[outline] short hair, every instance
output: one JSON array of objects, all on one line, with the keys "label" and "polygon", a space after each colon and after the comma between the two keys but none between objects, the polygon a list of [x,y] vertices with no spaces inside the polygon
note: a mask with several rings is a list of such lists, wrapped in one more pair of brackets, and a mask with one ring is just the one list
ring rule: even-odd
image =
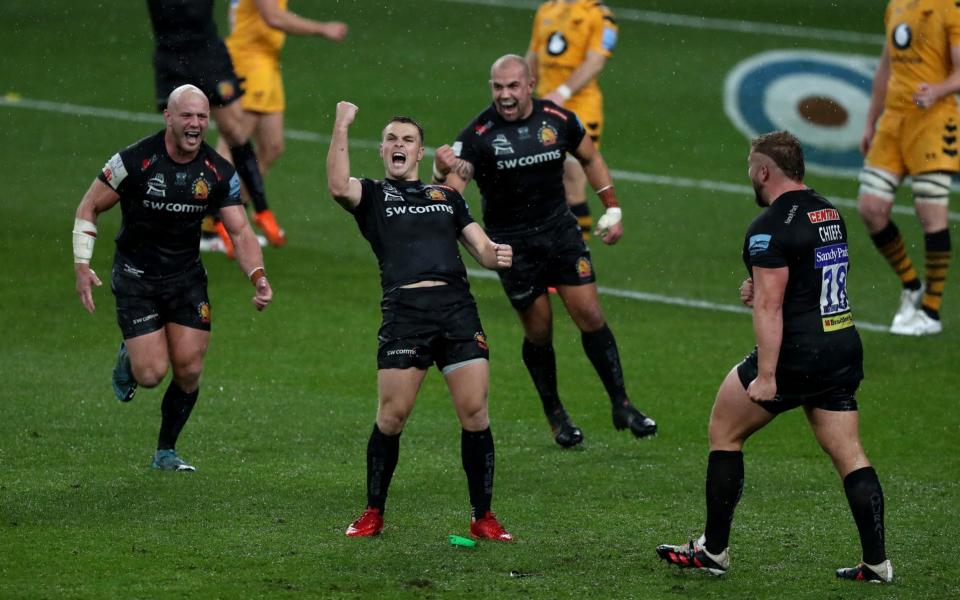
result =
[{"label": "short hair", "polygon": [[172,91],[168,97],[167,101],[167,105],[179,103],[180,97],[187,93],[195,93],[201,96],[205,99],[207,99],[207,97],[201,89],[194,85],[190,84],[184,84],[179,86]]},{"label": "short hair", "polygon": [[761,135],[752,139],[751,144],[751,151],[768,157],[791,179],[797,182],[802,182],[805,172],[805,167],[803,151],[799,140],[788,131],[782,130]]},{"label": "short hair", "polygon": [[421,145],[424,145],[424,132],[420,123],[411,117],[399,115],[397,116],[393,116],[387,123],[384,128],[384,130],[392,123],[401,123],[414,125],[418,131],[420,138]]},{"label": "short hair", "polygon": [[503,68],[509,64],[515,64],[522,67],[523,75],[528,81],[532,76],[529,65],[523,56],[515,54],[506,54],[497,59],[491,66],[491,79],[494,75],[492,74],[497,70]]}]

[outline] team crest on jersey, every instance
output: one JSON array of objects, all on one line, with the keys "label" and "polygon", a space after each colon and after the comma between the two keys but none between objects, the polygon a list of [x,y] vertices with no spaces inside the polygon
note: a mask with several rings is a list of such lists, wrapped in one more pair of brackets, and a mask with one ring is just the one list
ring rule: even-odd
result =
[{"label": "team crest on jersey", "polygon": [[488,347],[484,333],[481,331],[475,333],[474,338],[478,346],[484,351],[488,350]]},{"label": "team crest on jersey", "polygon": [[197,307],[198,316],[201,322],[201,323],[208,324],[211,322],[211,309],[209,303],[205,302],[201,302]]},{"label": "team crest on jersey", "polygon": [[576,267],[578,274],[581,279],[589,278],[592,274],[592,267],[591,263],[589,259],[585,257],[582,257],[578,259]]},{"label": "team crest on jersey", "polygon": [[441,202],[447,200],[446,194],[441,190],[435,187],[430,187],[426,189],[426,194],[427,198],[433,201]]},{"label": "team crest on jersey", "polygon": [[194,180],[192,187],[193,198],[197,200],[206,200],[209,195],[210,188],[208,183],[205,178],[201,176]]},{"label": "team crest on jersey", "polygon": [[164,176],[161,172],[151,177],[147,182],[146,196],[165,197],[166,184]]},{"label": "team crest on jersey", "polygon": [[497,134],[492,143],[493,149],[494,147],[495,156],[508,155],[515,154],[511,144],[504,134]]},{"label": "team crest on jersey", "polygon": [[556,144],[557,140],[557,130],[552,126],[544,122],[538,132],[537,137],[543,146],[551,146]]},{"label": "team crest on jersey", "polygon": [[217,92],[220,97],[225,101],[229,101],[234,97],[236,93],[236,89],[232,82],[228,81],[220,81],[217,85]]}]

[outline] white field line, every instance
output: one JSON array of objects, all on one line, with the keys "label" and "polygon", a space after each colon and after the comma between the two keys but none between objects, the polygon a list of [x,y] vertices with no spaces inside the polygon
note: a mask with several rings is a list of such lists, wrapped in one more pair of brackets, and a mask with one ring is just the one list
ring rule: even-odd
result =
[{"label": "white field line", "polygon": [[[871,34],[852,31],[773,24],[769,23],[706,17],[634,9],[611,6],[611,9],[618,21],[634,21],[660,25],[683,27],[705,30],[727,31],[741,33],[799,38],[807,40],[819,40],[876,45],[883,45],[886,37],[882,34]],[[528,0],[439,0],[452,3],[524,10],[532,14],[541,2]]]},{"label": "white field line", "polygon": [[[89,116],[117,120],[160,124],[162,120],[158,114],[142,113],[57,102],[11,97],[0,97],[0,107],[31,109],[77,116]],[[650,174],[612,170],[614,177],[631,181],[665,186],[695,188],[739,194],[752,194],[754,190],[750,186],[705,180],[679,178]],[[748,314],[751,309],[738,305],[728,305],[700,300],[598,286],[599,292],[605,295],[642,301],[715,311]],[[322,144],[329,143],[330,136],[309,131],[287,130],[285,136],[291,139]],[[887,326],[867,322],[857,321],[857,328],[872,331],[889,331]],[[378,147],[378,142],[371,140],[361,140],[351,139],[350,146],[368,149]],[[490,271],[469,269],[470,277],[489,279],[496,279],[496,274]],[[960,216],[951,212],[951,220],[957,220]],[[855,200],[847,201],[855,206]]]}]

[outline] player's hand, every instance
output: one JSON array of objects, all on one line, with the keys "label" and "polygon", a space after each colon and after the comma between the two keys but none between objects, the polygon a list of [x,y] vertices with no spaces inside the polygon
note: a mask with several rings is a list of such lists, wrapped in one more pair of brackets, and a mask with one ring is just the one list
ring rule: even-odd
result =
[{"label": "player's hand", "polygon": [[875,134],[875,124],[867,124],[860,141],[860,150],[862,155],[866,156],[871,146],[873,138]]},{"label": "player's hand", "polygon": [[254,307],[259,311],[264,310],[272,301],[273,292],[268,280],[264,275],[257,280],[255,295],[252,300]]},{"label": "player's hand", "polygon": [[496,269],[506,269],[512,267],[513,255],[513,251],[512,246],[505,244],[501,244],[493,243],[493,246],[496,258]]},{"label": "player's hand", "polygon": [[458,159],[450,145],[446,144],[436,149],[435,154],[435,159],[434,163],[438,172],[444,176],[448,175],[453,169]]},{"label": "player's hand", "polygon": [[761,377],[759,376],[748,385],[747,393],[751,401],[755,402],[764,401],[770,401],[774,400],[776,396],[777,388],[775,377]]},{"label": "player's hand", "polygon": [[95,310],[95,306],[92,293],[92,287],[95,286],[99,287],[103,284],[94,271],[85,263],[75,263],[76,285],[76,290],[81,302],[88,313],[93,314]]},{"label": "player's hand", "polygon": [[918,85],[917,91],[913,96],[914,103],[920,108],[925,109],[932,107],[941,96],[938,86],[930,84],[924,82]]},{"label": "player's hand", "polygon": [[618,207],[612,207],[607,209],[598,221],[595,229],[594,234],[601,237],[603,243],[610,245],[614,244],[621,238],[623,233],[622,218],[622,210]]},{"label": "player's hand", "polygon": [[337,103],[336,110],[335,124],[346,127],[353,123],[359,109],[356,105],[347,101],[341,101]]},{"label": "player's hand", "polygon": [[555,91],[549,93],[543,97],[544,100],[548,100],[554,102],[558,106],[563,106],[566,99],[561,94]]},{"label": "player's hand", "polygon": [[751,307],[753,306],[754,286],[752,278],[749,277],[743,281],[739,289],[740,299],[743,304]]},{"label": "player's hand", "polygon": [[334,22],[327,22],[325,27],[321,35],[334,42],[341,42],[346,36],[348,32],[348,27],[345,23],[333,21]]}]

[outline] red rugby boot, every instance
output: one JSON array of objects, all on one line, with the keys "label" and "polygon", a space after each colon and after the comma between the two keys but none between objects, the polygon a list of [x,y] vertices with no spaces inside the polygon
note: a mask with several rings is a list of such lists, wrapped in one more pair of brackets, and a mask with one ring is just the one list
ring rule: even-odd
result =
[{"label": "red rugby boot", "polygon": [[367,507],[361,516],[348,527],[345,533],[347,537],[368,537],[377,535],[382,531],[384,521],[380,509],[371,507]]},{"label": "red rugby boot", "polygon": [[487,539],[497,541],[508,542],[513,541],[513,536],[503,528],[492,511],[487,511],[480,520],[475,517],[471,517],[470,532],[472,537],[479,539]]}]

